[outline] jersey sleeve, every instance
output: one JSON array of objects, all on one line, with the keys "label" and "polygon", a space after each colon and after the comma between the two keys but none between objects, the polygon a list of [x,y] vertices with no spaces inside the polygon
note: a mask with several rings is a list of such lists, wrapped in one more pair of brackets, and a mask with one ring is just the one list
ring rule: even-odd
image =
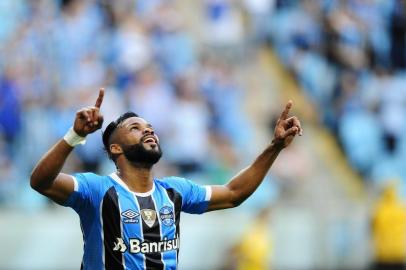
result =
[{"label": "jersey sleeve", "polygon": [[165,181],[177,191],[179,192],[182,198],[182,206],[181,211],[192,214],[201,214],[206,212],[211,196],[211,186],[202,186],[195,183],[189,180],[183,178],[175,177],[171,177],[165,180]]},{"label": "jersey sleeve", "polygon": [[70,207],[80,214],[82,212],[86,209],[88,209],[96,205],[99,195],[101,192],[101,182],[98,176],[94,174],[90,173],[79,173],[73,175],[74,181],[74,190],[66,201],[63,205],[69,207]]}]

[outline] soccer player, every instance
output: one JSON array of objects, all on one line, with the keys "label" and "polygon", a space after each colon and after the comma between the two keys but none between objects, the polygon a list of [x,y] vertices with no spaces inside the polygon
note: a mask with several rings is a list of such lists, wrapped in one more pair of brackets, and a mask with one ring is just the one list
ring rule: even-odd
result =
[{"label": "soccer player", "polygon": [[91,173],[78,173],[71,176],[60,172],[67,158],[75,146],[84,143],[87,135],[101,128],[103,119],[100,109],[105,91],[101,88],[95,106],[83,108],[77,112],[73,126],[62,139],[58,142],[43,156],[34,169],[31,176],[31,187],[59,204],[73,208],[79,214],[84,242],[84,252],[81,269],[176,269],[178,262],[180,223],[180,211],[196,214],[238,206],[252,194],[261,182],[281,150],[290,144],[294,137],[303,133],[297,117],[287,117],[293,102],[289,101],[276,124],[273,140],[249,167],[244,169],[224,185],[214,186],[200,186],[188,180],[178,177],[154,178],[151,170],[154,164],[158,162],[162,154],[158,137],[149,123],[144,119],[131,112],[127,112],[108,125],[103,134],[103,143],[110,158],[115,163],[117,171],[107,176],[102,176]]}]

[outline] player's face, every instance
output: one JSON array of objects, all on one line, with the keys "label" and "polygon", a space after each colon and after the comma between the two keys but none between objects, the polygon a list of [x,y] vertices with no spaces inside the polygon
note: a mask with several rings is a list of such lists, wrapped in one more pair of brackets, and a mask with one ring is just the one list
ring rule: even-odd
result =
[{"label": "player's face", "polygon": [[123,122],[120,129],[121,133],[121,146],[123,150],[123,153],[128,160],[133,162],[147,164],[152,165],[158,162],[162,155],[162,152],[159,143],[159,139],[156,135],[151,125],[146,121],[142,118],[136,117],[131,117]]}]

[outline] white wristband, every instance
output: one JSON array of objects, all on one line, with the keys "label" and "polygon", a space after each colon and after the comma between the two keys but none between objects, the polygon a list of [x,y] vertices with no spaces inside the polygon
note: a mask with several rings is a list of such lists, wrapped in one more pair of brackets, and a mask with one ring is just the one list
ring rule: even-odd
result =
[{"label": "white wristband", "polygon": [[82,145],[86,143],[86,137],[82,137],[77,134],[74,130],[72,126],[65,135],[63,139],[71,146],[74,147],[79,144],[83,144]]}]

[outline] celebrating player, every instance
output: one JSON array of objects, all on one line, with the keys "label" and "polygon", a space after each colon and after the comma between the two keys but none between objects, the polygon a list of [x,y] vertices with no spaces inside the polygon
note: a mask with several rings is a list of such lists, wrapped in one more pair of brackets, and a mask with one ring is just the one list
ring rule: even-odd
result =
[{"label": "celebrating player", "polygon": [[296,117],[287,117],[293,102],[289,101],[276,124],[273,140],[251,165],[241,171],[226,184],[217,186],[200,186],[188,180],[178,177],[154,178],[151,170],[154,164],[158,162],[162,155],[158,137],[153,128],[146,120],[131,112],[127,112],[108,125],[103,134],[103,142],[110,159],[115,163],[117,171],[107,176],[102,176],[91,173],[80,173],[72,175],[60,173],[67,158],[75,146],[84,143],[87,135],[101,128],[103,119],[100,109],[105,91],[101,88],[95,106],[84,108],[77,112],[73,126],[62,139],[53,146],[42,158],[33,170],[31,177],[31,187],[61,205],[72,207],[79,214],[84,240],[84,252],[81,269],[176,269],[178,262],[180,223],[180,211],[196,214],[238,206],[252,194],[261,182],[281,150],[290,144],[295,136],[303,134],[300,123]]}]

